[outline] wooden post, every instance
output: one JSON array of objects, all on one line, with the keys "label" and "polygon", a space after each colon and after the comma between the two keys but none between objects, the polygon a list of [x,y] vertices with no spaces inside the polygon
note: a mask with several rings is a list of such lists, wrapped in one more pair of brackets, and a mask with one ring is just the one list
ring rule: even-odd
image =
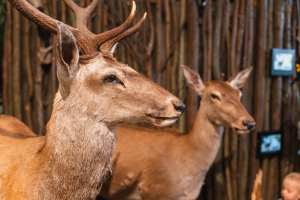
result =
[{"label": "wooden post", "polygon": [[256,122],[256,127],[254,131],[252,131],[251,135],[250,164],[249,166],[250,170],[250,174],[248,186],[249,190],[249,195],[251,194],[256,172],[258,171],[259,163],[256,157],[256,146],[257,132],[263,130],[263,114],[264,106],[263,108],[264,96],[264,86],[265,82],[264,77],[265,62],[266,48],[266,41],[267,19],[267,0],[258,1],[258,18],[257,41],[257,48],[256,52],[257,57],[256,59],[256,63],[254,67],[255,84],[254,89],[254,99],[255,97],[254,103],[253,116]]},{"label": "wooden post", "polygon": [[[189,15],[188,14],[187,27],[188,47],[187,52],[188,56],[186,57],[188,58],[187,62],[189,66],[193,69],[198,72],[199,70],[198,62],[199,58],[199,38],[198,17],[198,8],[195,0],[187,0],[187,3],[188,7],[192,6]],[[188,87],[187,90],[186,112],[187,113],[186,118],[186,130],[189,131],[192,127],[195,118],[197,113],[198,103],[198,96],[193,89],[192,89]]]},{"label": "wooden post", "polygon": [[21,17],[19,12],[15,9],[13,9],[13,30],[12,35],[13,33],[12,44],[13,49],[12,47],[13,52],[12,57],[13,57],[12,61],[13,77],[13,115],[20,120],[22,120],[22,114],[21,83],[21,70],[20,66],[21,52],[21,29],[20,25],[21,25],[20,21]]}]

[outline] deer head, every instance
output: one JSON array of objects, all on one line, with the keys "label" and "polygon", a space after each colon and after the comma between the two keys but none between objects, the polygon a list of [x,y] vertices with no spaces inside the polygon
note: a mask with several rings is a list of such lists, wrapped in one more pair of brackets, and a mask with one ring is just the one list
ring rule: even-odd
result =
[{"label": "deer head", "polygon": [[252,67],[247,68],[241,71],[232,77],[227,81],[223,82],[218,80],[211,81],[204,84],[200,77],[198,73],[186,66],[182,66],[182,67],[187,84],[190,88],[194,89],[201,98],[200,105],[201,106],[201,104],[206,105],[201,107],[208,119],[209,120],[214,123],[218,126],[228,126],[234,128],[236,132],[241,134],[246,133],[255,128],[255,123],[254,119],[250,116],[240,101],[242,94],[239,89],[243,86],[251,71],[252,71]]},{"label": "deer head", "polygon": [[169,125],[177,120],[184,110],[184,104],[170,93],[156,84],[145,78],[128,66],[119,62],[114,58],[112,53],[115,46],[119,41],[131,35],[139,30],[145,20],[146,12],[143,17],[135,26],[129,29],[133,21],[136,9],[134,1],[132,11],[128,19],[120,26],[112,30],[96,35],[90,32],[86,27],[87,19],[93,11],[97,4],[98,0],[94,0],[88,7],[84,8],[79,7],[71,0],[64,0],[67,5],[75,12],[76,18],[77,28],[71,27],[53,19],[38,11],[25,0],[9,0],[23,15],[43,28],[57,35],[56,50],[57,74],[59,82],[59,91],[56,96],[56,101],[59,108],[69,110],[69,107],[76,108],[76,110],[87,117],[91,117],[112,126],[122,122],[134,122],[138,121],[151,122],[158,126],[165,126]]}]

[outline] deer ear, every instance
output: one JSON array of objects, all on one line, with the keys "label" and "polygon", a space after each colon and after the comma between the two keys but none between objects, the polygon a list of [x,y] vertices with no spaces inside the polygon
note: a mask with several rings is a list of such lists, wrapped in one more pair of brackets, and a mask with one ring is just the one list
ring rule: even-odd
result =
[{"label": "deer ear", "polygon": [[187,85],[191,88],[197,91],[203,87],[203,83],[201,79],[199,74],[195,71],[188,67],[189,66],[182,65],[181,68],[182,66],[183,73],[185,77]]},{"label": "deer ear", "polygon": [[233,88],[238,89],[243,87],[253,68],[254,67],[249,67],[241,71],[235,75],[233,76],[227,81]]},{"label": "deer ear", "polygon": [[57,21],[58,29],[56,46],[57,68],[57,74],[60,85],[59,90],[64,100],[68,96],[70,92],[71,81],[73,78],[78,68],[79,53],[74,36],[72,34],[66,27],[63,23]]}]

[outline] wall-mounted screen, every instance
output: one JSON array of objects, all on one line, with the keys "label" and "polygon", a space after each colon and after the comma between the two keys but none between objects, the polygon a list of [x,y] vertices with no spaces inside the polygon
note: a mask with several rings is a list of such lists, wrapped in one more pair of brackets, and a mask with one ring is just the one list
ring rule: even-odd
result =
[{"label": "wall-mounted screen", "polygon": [[271,76],[292,76],[294,72],[295,58],[295,50],[293,49],[281,49],[273,48],[272,51],[272,59],[271,72]]},{"label": "wall-mounted screen", "polygon": [[257,157],[259,158],[272,156],[281,154],[282,142],[282,132],[280,131],[270,131],[266,132],[259,132],[257,136]]}]

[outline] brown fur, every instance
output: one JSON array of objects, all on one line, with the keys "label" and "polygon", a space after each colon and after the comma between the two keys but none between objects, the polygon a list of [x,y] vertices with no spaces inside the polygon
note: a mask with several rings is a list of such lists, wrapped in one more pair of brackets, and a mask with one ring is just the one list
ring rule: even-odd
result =
[{"label": "brown fur", "polygon": [[[0,122],[0,199],[10,200],[23,199],[37,200],[46,199],[95,199],[107,174],[111,169],[110,165],[113,154],[115,139],[115,125],[124,122],[128,123],[141,121],[151,122],[159,126],[167,125],[173,123],[182,114],[174,108],[174,103],[183,105],[181,101],[167,91],[139,74],[131,68],[123,64],[117,64],[106,62],[101,53],[90,61],[78,62],[79,53],[75,40],[70,31],[62,24],[58,23],[59,32],[56,46],[57,74],[60,85],[54,100],[51,118],[46,128],[46,137],[37,137],[19,121],[11,117],[1,115]],[[113,74],[124,84],[117,82],[108,83],[104,81],[106,77]],[[157,121],[156,116],[171,118]],[[67,47],[69,51],[61,51]]]},{"label": "brown fur", "polygon": [[[205,176],[215,157],[219,148],[223,132],[223,126],[227,126],[238,129],[238,133],[246,133],[250,131],[243,125],[242,121],[248,121],[255,125],[253,118],[247,112],[240,102],[240,91],[236,88],[231,87],[237,85],[242,86],[251,71],[251,68],[240,72],[241,77],[230,82],[213,81],[203,84],[198,74],[188,68],[184,68],[185,75],[189,86],[196,90],[201,98],[200,106],[192,130],[187,134],[181,133],[180,131],[172,129],[164,130],[154,130],[138,128],[126,125],[116,127],[117,137],[117,143],[113,161],[114,165],[114,172],[109,181],[105,183],[101,191],[101,195],[107,199],[112,200],[193,200],[197,198],[203,184]],[[212,93],[218,95],[220,100],[211,97]]]}]

